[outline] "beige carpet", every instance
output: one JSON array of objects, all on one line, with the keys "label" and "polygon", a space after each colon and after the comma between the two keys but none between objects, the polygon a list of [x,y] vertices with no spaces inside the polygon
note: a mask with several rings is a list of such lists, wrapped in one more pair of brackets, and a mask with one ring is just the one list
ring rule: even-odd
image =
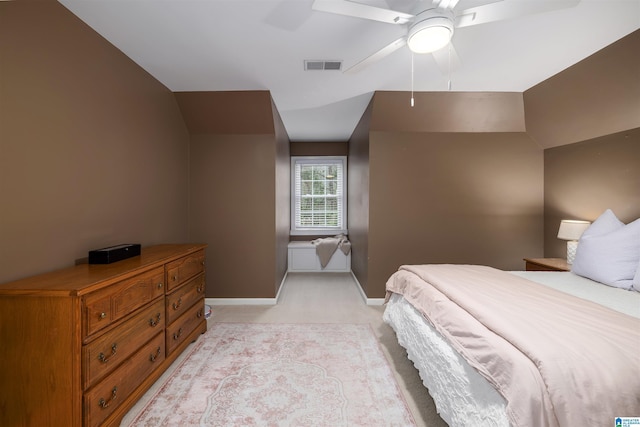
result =
[{"label": "beige carpet", "polygon": [[[432,399],[424,387],[412,363],[407,359],[405,351],[398,344],[393,330],[382,321],[383,306],[366,306],[351,275],[346,273],[290,273],[286,279],[277,305],[267,306],[214,306],[210,322],[283,323],[367,323],[371,325],[392,368],[401,391],[418,425],[432,427],[446,427],[446,423],[437,415]],[[169,369],[123,420],[123,425],[127,425],[138,411],[154,395],[154,391],[168,378],[173,369]],[[180,357],[171,367],[177,367],[184,357]]]}]

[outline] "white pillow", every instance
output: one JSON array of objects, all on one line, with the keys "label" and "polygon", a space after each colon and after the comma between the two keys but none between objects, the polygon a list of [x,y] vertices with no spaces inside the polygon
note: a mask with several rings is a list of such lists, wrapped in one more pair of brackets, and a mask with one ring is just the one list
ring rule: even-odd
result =
[{"label": "white pillow", "polygon": [[618,219],[611,209],[607,209],[604,213],[599,216],[583,233],[581,237],[585,237],[601,235],[607,234],[616,230],[617,230],[625,225],[623,222]]},{"label": "white pillow", "polygon": [[632,283],[633,285],[633,289],[636,291],[640,292],[640,263],[639,263]]},{"label": "white pillow", "polygon": [[640,219],[624,226],[609,209],[603,214],[581,235],[572,269],[575,274],[609,285],[625,289],[632,289],[634,278],[640,262]]}]

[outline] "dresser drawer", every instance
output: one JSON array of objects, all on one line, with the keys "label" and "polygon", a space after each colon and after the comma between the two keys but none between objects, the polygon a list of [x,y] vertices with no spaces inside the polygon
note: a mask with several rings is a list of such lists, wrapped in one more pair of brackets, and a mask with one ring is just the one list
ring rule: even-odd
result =
[{"label": "dresser drawer", "polygon": [[205,252],[202,250],[192,254],[171,262],[166,265],[168,291],[175,289],[181,284],[198,274],[203,273],[205,268]]},{"label": "dresser drawer", "polygon": [[84,300],[84,312],[85,320],[83,324],[85,338],[97,331],[102,329],[147,303],[164,294],[164,267],[159,267],[117,283],[105,289],[88,294]]},{"label": "dresser drawer", "polygon": [[165,357],[164,346],[164,336],[161,332],[142,348],[142,349],[126,360],[113,372],[84,395],[83,404],[86,423],[84,425],[91,427],[100,425],[139,385],[153,370],[160,366]]},{"label": "dresser drawer", "polygon": [[201,303],[197,303],[189,309],[179,318],[171,324],[166,326],[166,347],[167,355],[171,354],[190,334],[200,323],[204,322],[204,299],[200,299]]},{"label": "dresser drawer", "polygon": [[145,343],[157,333],[164,330],[164,302],[161,297],[157,302],[141,311],[117,327],[111,330],[83,347],[83,389],[87,389],[98,380],[106,375],[134,353]]},{"label": "dresser drawer", "polygon": [[204,274],[201,274],[176,290],[172,293],[166,296],[166,320],[167,324],[170,324],[183,314],[187,310],[197,301],[201,300],[204,296],[205,282],[205,278]]}]

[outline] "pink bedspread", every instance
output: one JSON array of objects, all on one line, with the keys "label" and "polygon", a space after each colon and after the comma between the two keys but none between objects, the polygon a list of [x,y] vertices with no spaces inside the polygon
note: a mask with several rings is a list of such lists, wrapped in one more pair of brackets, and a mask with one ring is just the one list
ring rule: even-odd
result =
[{"label": "pink bedspread", "polygon": [[475,369],[497,388],[507,402],[507,414],[513,426],[550,427],[597,426],[613,425],[614,417],[640,416],[640,320],[605,307],[546,287],[523,278],[489,267],[465,265],[405,265],[387,281],[387,291],[401,294],[425,316],[430,322]]}]

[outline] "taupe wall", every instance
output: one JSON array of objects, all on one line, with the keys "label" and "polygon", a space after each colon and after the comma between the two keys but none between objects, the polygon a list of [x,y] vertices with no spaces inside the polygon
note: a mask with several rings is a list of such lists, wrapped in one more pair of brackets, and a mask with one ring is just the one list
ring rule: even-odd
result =
[{"label": "taupe wall", "polygon": [[57,2],[0,2],[0,62],[0,244],[0,283],[73,264],[76,259],[87,257],[87,250],[122,243],[140,243],[145,246],[157,243],[187,241],[187,200],[188,134],[172,93]]},{"label": "taupe wall", "polygon": [[273,135],[192,135],[191,141],[189,235],[208,244],[207,261],[207,297],[226,298],[271,298],[275,296],[274,283],[276,259],[274,234],[275,216],[275,178],[274,173],[275,157]]},{"label": "taupe wall", "polygon": [[[358,199],[350,194],[350,233],[354,246],[352,269],[369,297],[382,297],[386,278],[403,262],[467,262],[488,264],[507,269],[521,269],[524,256],[564,256],[565,245],[555,237],[560,218],[594,219],[607,208],[612,208],[626,222],[640,217],[640,138],[637,131],[640,126],[640,30],[636,32],[522,94],[417,94],[415,108],[407,109],[409,94],[377,92],[372,101],[371,123],[357,128],[350,143],[350,164],[362,164],[361,168],[351,167],[350,173],[358,171],[359,175],[350,177],[350,192],[356,192]],[[364,219],[355,230],[351,214]]]},{"label": "taupe wall", "polygon": [[423,92],[414,94],[415,103],[414,107],[409,106],[410,94],[406,92],[397,92],[377,91],[373,98],[373,110],[370,130],[392,132],[524,132],[525,127],[523,98],[521,93],[469,92]]},{"label": "taupe wall", "polygon": [[[289,225],[289,140],[268,91],[248,91],[244,92],[183,92],[175,94],[191,133],[189,187],[189,235],[192,240],[202,241],[210,246],[207,255],[207,297],[222,298],[274,298],[285,274]],[[251,110],[244,110],[243,105],[252,105]]]},{"label": "taupe wall", "polygon": [[527,129],[542,147],[552,147],[545,150],[545,257],[565,257],[566,243],[556,238],[560,219],[580,219],[593,220],[609,207],[623,220],[628,222],[640,217],[640,109],[640,29],[580,62],[524,92]]},{"label": "taupe wall", "polygon": [[349,145],[347,141],[343,142],[327,141],[329,142],[297,142],[291,141],[290,146],[291,156],[348,156],[349,152]]},{"label": "taupe wall", "polygon": [[446,263],[479,264],[510,270],[523,270],[523,256],[542,256],[543,234],[543,153],[525,133],[414,133],[376,132],[371,134],[370,151],[370,171],[369,278],[368,297],[383,297],[385,280],[403,264]]},{"label": "taupe wall", "polygon": [[290,171],[290,145],[289,138],[281,118],[273,101],[271,102],[275,132],[275,205],[275,254],[276,258],[275,273],[275,295],[277,295],[288,268],[288,249],[290,225],[290,202],[291,194]]},{"label": "taupe wall", "polygon": [[265,134],[274,135],[276,131],[276,126],[272,109],[273,105],[269,91],[263,90],[261,91],[231,91],[199,92],[176,92],[175,96],[179,103],[182,114],[190,133],[194,135],[211,134],[225,134],[229,135],[238,134],[250,135],[255,134],[260,135]]},{"label": "taupe wall", "polygon": [[565,258],[566,254],[566,242],[556,238],[561,219],[577,219],[593,221],[607,209],[611,209],[625,224],[640,217],[640,127],[633,130],[606,136],[583,142],[545,150],[545,256]]},{"label": "taupe wall", "polygon": [[[354,233],[350,222],[350,236],[360,244],[354,244],[352,269],[369,298],[383,298],[385,281],[400,265],[410,263],[467,263],[484,264],[506,269],[522,269],[524,256],[542,256],[543,238],[543,152],[525,132],[522,93],[420,93],[415,95],[416,107],[409,107],[407,92],[377,92],[372,99],[370,132],[357,132],[351,142],[350,164],[361,164],[361,170],[367,169],[366,181],[353,177],[350,192],[355,191],[362,200],[349,210],[357,217],[367,218]],[[360,172],[352,167],[349,174]]]},{"label": "taupe wall", "polygon": [[527,131],[539,144],[542,148],[547,148],[579,142],[640,127],[640,29],[524,92]]},{"label": "taupe wall", "polygon": [[349,238],[352,245],[351,269],[364,291],[368,296],[369,282],[369,188],[370,175],[369,160],[369,132],[373,107],[373,98],[355,129],[349,142],[348,173],[348,216]]}]

